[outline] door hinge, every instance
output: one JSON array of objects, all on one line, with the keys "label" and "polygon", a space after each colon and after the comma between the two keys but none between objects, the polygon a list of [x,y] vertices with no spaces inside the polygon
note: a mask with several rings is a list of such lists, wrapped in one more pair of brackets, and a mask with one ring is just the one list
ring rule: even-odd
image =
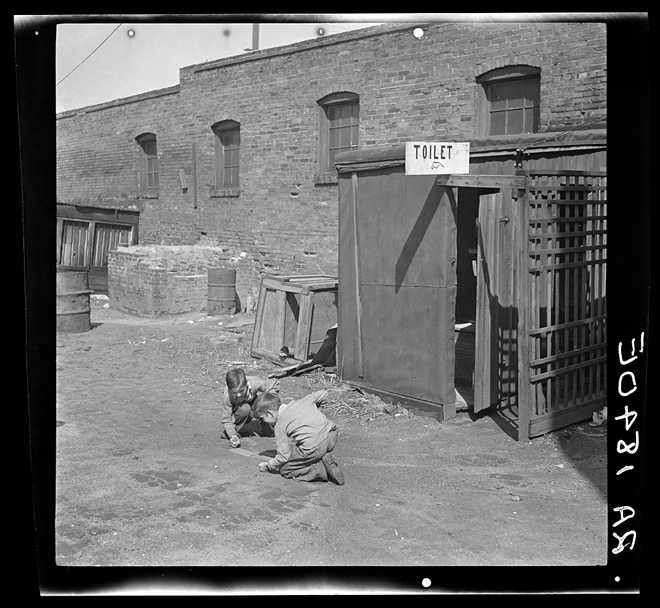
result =
[{"label": "door hinge", "polygon": [[499,222],[502,223],[507,223],[511,220],[510,219],[508,215],[503,216],[505,217],[499,219]]}]

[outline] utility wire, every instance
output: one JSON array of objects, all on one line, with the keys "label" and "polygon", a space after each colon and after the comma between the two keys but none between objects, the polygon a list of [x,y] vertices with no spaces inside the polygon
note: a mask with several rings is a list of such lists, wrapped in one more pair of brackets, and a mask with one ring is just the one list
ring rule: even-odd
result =
[{"label": "utility wire", "polygon": [[[358,28],[350,29],[344,28],[337,25],[333,22],[327,23],[321,23],[314,25],[307,24],[301,23],[304,27],[310,28],[318,31],[319,29],[328,30],[339,30],[339,32],[344,32],[355,31],[355,29],[362,29]],[[363,27],[369,27],[367,24]]]},{"label": "utility wire", "polygon": [[120,23],[97,47],[65,76],[55,85],[57,86],[63,82],[69,76],[79,67],[107,41],[124,23]]}]

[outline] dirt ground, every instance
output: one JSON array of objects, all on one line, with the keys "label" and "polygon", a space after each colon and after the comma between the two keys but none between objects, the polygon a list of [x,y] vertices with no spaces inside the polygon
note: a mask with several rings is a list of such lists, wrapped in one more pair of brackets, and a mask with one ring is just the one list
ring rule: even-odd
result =
[{"label": "dirt ground", "polygon": [[447,422],[411,413],[400,406],[387,413],[378,397],[360,393],[321,370],[281,381],[281,398],[286,401],[323,388],[330,392],[324,411],[340,428],[339,442],[334,453],[345,471],[346,485],[296,482],[258,471],[257,463],[274,454],[274,439],[253,434],[243,438],[242,448],[232,449],[222,437],[218,404],[227,368],[242,365],[249,374],[265,376],[281,368],[249,355],[254,315],[214,316],[199,313],[162,319],[135,318],[115,311],[105,299],[92,299],[92,331],[56,336],[56,564],[60,566],[459,566],[525,565],[590,566],[607,564],[607,429],[583,423],[527,442],[513,440],[493,415],[475,416],[466,409]]}]

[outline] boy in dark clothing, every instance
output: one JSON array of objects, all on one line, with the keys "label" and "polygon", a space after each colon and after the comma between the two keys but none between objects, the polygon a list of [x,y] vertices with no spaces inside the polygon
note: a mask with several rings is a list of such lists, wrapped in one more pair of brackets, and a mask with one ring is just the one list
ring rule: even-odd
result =
[{"label": "boy in dark clothing", "polygon": [[[252,406],[258,396],[269,391],[279,392],[280,381],[274,382],[254,376],[246,376],[244,370],[240,368],[229,369],[226,375],[226,386],[221,403],[221,421],[223,425],[225,434],[229,439],[231,446],[235,448],[241,446],[240,431],[242,427],[253,419]],[[262,433],[268,436],[272,436],[274,432],[273,427],[262,422]]]},{"label": "boy in dark clothing", "polygon": [[339,485],[344,485],[344,475],[342,469],[331,454],[336,445],[338,433],[336,425],[325,416],[317,407],[325,401],[328,391],[318,391],[300,399],[282,405],[279,396],[273,393],[266,393],[258,397],[253,406],[253,416],[264,423],[274,425],[277,453],[275,457],[266,462],[259,463],[260,471],[279,472],[282,476],[299,481],[331,481]]}]

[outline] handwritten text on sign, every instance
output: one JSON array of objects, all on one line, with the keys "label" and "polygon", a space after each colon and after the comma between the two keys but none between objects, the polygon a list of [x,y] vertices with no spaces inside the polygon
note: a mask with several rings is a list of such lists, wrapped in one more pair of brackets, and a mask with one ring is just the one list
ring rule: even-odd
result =
[{"label": "handwritten text on sign", "polygon": [[406,142],[405,157],[405,171],[407,175],[452,174],[469,174],[469,142]]}]

